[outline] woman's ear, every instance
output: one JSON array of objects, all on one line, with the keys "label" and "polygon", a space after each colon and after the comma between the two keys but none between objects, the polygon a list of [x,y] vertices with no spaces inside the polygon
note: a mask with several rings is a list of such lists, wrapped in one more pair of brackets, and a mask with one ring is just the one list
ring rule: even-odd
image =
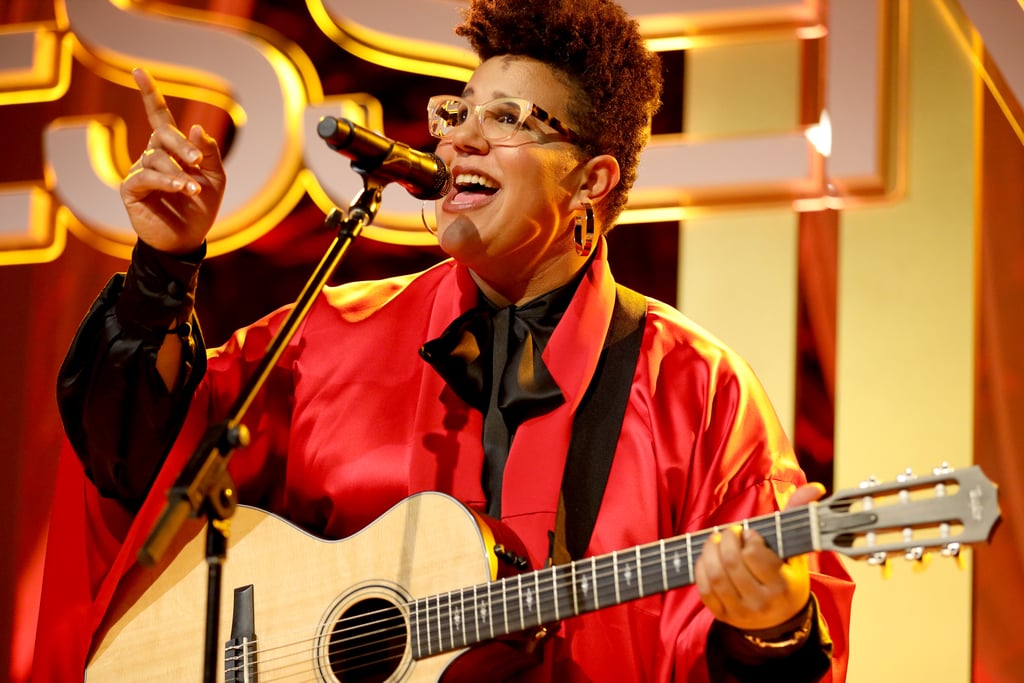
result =
[{"label": "woman's ear", "polygon": [[596,205],[620,182],[620,169],[617,160],[611,155],[603,154],[591,158],[583,167],[583,180],[578,190],[576,199],[581,202],[586,201]]}]

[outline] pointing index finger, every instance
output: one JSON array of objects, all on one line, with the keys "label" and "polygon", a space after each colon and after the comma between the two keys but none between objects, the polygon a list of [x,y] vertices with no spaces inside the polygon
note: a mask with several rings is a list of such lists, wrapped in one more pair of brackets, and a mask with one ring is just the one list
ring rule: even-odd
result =
[{"label": "pointing index finger", "polygon": [[150,126],[155,130],[164,125],[176,127],[174,117],[169,109],[163,96],[157,88],[155,83],[147,71],[142,68],[135,68],[133,72],[133,77],[140,90]]}]

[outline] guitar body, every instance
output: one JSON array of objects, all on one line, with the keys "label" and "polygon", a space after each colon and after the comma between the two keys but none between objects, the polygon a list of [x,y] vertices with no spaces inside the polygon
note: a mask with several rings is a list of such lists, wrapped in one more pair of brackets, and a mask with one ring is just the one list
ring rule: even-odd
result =
[{"label": "guitar body", "polygon": [[[708,529],[523,573],[526,559],[520,543],[503,526],[492,524],[443,493],[421,493],[404,500],[360,533],[340,541],[323,541],[278,518],[250,508],[239,508],[233,519],[221,588],[217,679],[225,683],[288,680],[352,683],[392,683],[454,679],[476,681],[482,669],[492,677],[532,664],[528,650],[501,638],[542,637],[545,627],[577,615],[695,583],[694,566],[703,546],[718,530]],[[987,540],[1000,516],[996,488],[976,466],[956,471],[944,466],[923,477],[905,475],[891,483],[868,482],[809,505],[744,520],[782,559],[824,549],[882,565],[897,551],[909,560],[922,560],[925,548],[940,548],[943,555],[956,556],[963,544]],[[124,578],[95,640],[86,673],[88,681],[191,681],[204,679],[207,578],[203,524],[191,520],[157,567],[136,567]]]},{"label": "guitar body", "polygon": [[[251,508],[239,507],[232,519],[228,553],[223,572],[218,651],[222,662],[225,642],[230,637],[234,588],[252,584],[260,677],[265,680],[340,681],[435,681],[461,650],[413,661],[407,640],[405,606],[412,596],[430,595],[490,581],[497,572],[490,529],[480,518],[444,494],[422,493],[405,500],[358,534],[340,541],[325,541],[303,532],[279,518]],[[86,672],[86,681],[203,681],[205,611],[208,577],[203,524],[190,520],[177,547],[168,549],[160,565],[150,568],[137,566],[125,577],[96,637]],[[382,609],[391,617],[401,617],[397,631],[389,634],[397,653],[394,659],[379,666],[332,672],[329,633],[340,617],[365,612],[375,614]],[[218,665],[218,681],[224,681],[224,665]]]}]

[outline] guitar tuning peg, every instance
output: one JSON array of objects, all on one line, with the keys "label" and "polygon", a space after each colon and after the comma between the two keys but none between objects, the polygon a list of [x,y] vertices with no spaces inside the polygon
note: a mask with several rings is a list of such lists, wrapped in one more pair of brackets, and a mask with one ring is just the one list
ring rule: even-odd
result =
[{"label": "guitar tuning peg", "polygon": [[947,474],[955,470],[949,466],[947,461],[943,461],[940,467],[936,468],[933,468],[932,473],[935,475],[940,475]]},{"label": "guitar tuning peg", "polygon": [[883,551],[878,551],[868,556],[867,561],[868,564],[874,566],[884,566],[887,562],[887,553]]},{"label": "guitar tuning peg", "polygon": [[883,580],[884,579],[890,579],[892,572],[892,565],[887,559],[875,564],[880,567]]},{"label": "guitar tuning peg", "polygon": [[962,570],[966,567],[965,559],[961,553],[962,545],[957,542],[951,542],[942,547],[940,552],[942,556],[953,558],[958,568]]},{"label": "guitar tuning peg", "polygon": [[906,468],[904,472],[896,476],[897,481],[902,482],[909,481],[917,478],[914,474],[911,468]]},{"label": "guitar tuning peg", "polygon": [[869,488],[877,484],[879,480],[873,475],[866,479],[861,481],[858,486],[860,488]]},{"label": "guitar tuning peg", "polygon": [[918,548],[909,549],[905,554],[905,559],[913,562],[912,567],[912,572],[919,573],[925,571],[930,564],[932,559],[932,555],[925,552],[923,548]]}]

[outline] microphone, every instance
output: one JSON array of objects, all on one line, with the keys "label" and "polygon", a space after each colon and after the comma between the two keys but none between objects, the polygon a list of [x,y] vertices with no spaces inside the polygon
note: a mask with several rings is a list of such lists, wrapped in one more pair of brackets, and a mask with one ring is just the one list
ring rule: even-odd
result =
[{"label": "microphone", "polygon": [[361,174],[370,174],[385,182],[397,182],[417,199],[432,200],[444,197],[451,190],[453,179],[450,171],[443,161],[434,154],[419,151],[351,122],[346,119],[323,116],[317,126],[317,133],[331,148],[352,160],[351,167]]}]

